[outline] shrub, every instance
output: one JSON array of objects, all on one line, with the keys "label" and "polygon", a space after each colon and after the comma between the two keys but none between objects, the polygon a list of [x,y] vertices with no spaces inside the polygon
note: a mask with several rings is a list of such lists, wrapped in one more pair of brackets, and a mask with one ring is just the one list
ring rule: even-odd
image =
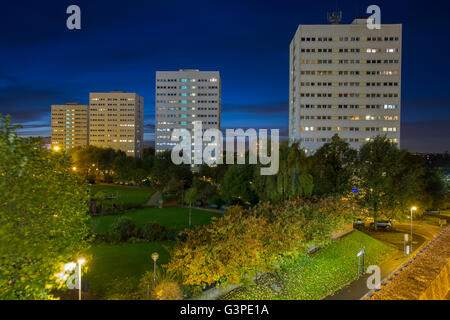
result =
[{"label": "shrub", "polygon": [[165,233],[164,239],[166,240],[175,241],[179,239],[180,237],[180,233],[182,233],[178,230],[172,229],[167,229]]},{"label": "shrub", "polygon": [[168,281],[164,280],[157,284],[155,288],[152,292],[151,297],[152,300],[181,300],[183,297],[182,291],[179,284],[177,282],[173,281]]},{"label": "shrub", "polygon": [[157,269],[156,276],[156,286],[154,286],[154,275],[153,271],[149,271],[145,272],[140,281],[139,287],[139,291],[142,298],[146,299],[148,291],[150,300],[181,300],[183,297],[183,293],[180,285],[176,276],[172,273],[165,272],[163,269]]},{"label": "shrub", "polygon": [[108,236],[110,241],[117,242],[123,242],[135,236],[137,232],[137,228],[135,222],[131,218],[127,217],[120,217],[114,221],[111,226]]},{"label": "shrub", "polygon": [[142,297],[140,297],[140,293],[138,289],[138,282],[133,279],[128,277],[116,279],[112,283],[111,287],[108,288],[108,293],[106,297],[109,300],[137,300]]},{"label": "shrub", "polygon": [[166,234],[166,232],[165,228],[155,221],[149,221],[145,226],[143,230],[143,237],[148,240],[151,241],[162,240]]}]

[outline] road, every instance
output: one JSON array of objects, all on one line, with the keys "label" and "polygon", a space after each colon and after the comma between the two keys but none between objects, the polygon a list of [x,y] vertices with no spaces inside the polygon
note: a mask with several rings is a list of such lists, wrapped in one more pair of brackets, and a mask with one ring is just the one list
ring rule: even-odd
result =
[{"label": "road", "polygon": [[[370,291],[367,287],[367,280],[368,276],[366,275],[339,290],[332,295],[325,298],[324,300],[359,300],[363,297]],[[413,224],[413,251],[417,250],[424,242],[433,239],[442,229],[442,228],[419,222]],[[381,273],[381,279],[384,279],[395,271],[403,263],[407,260],[403,252],[403,245],[396,244],[398,251],[386,261],[380,265]],[[395,224],[395,231],[402,233],[410,233],[410,224],[404,223],[400,224]]]}]

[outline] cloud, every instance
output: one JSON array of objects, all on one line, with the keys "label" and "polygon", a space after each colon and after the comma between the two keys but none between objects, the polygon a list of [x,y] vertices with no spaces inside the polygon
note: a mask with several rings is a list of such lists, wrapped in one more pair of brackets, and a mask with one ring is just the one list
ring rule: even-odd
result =
[{"label": "cloud", "polygon": [[10,114],[15,122],[24,122],[41,119],[45,116],[49,116],[51,108],[51,104],[63,103],[65,95],[60,91],[49,88],[40,88],[31,86],[19,85],[4,87],[0,92],[0,114]]}]

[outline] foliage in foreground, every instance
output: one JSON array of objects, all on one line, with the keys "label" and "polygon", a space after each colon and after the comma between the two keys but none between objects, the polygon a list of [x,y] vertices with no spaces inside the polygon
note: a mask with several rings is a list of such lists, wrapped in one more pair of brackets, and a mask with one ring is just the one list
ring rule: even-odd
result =
[{"label": "foliage in foreground", "polygon": [[294,256],[306,251],[312,244],[323,245],[330,243],[332,232],[338,229],[351,220],[353,215],[354,205],[351,201],[344,201],[338,198],[288,201],[279,205],[261,204],[252,209],[244,210],[240,206],[231,207],[226,215],[219,219],[214,219],[210,225],[186,231],[187,237],[186,241],[179,242],[171,253],[171,261],[167,266],[168,272],[173,272],[181,276],[185,285],[233,284],[249,283],[260,272],[267,272],[275,270],[283,257]]},{"label": "foliage in foreground", "polygon": [[87,183],[79,179],[73,171],[69,156],[45,150],[37,139],[23,139],[15,134],[16,127],[12,126],[10,119],[0,119],[0,201],[1,205],[0,220],[0,299],[41,299],[50,298],[50,291],[58,287],[54,274],[60,272],[61,265],[74,260],[81,251],[86,248],[89,229],[87,225],[89,217],[87,213],[88,188]]},{"label": "foliage in foreground", "polygon": [[311,300],[322,299],[356,279],[357,275],[357,262],[356,254],[364,245],[366,250],[366,266],[379,264],[387,258],[395,249],[361,232],[355,230],[352,233],[311,255],[303,254],[294,259],[283,261],[280,270],[273,274],[264,276],[254,284],[236,290],[225,297],[226,299],[241,300],[278,299]]},{"label": "foliage in foreground", "polygon": [[148,298],[152,300],[181,300],[183,297],[183,293],[181,288],[179,284],[179,281],[175,275],[167,272],[163,269],[158,268],[156,272],[156,280],[154,284],[154,273],[151,271],[146,271],[142,277],[140,281],[139,288],[140,295],[143,299],[147,299],[147,292],[148,294]]}]

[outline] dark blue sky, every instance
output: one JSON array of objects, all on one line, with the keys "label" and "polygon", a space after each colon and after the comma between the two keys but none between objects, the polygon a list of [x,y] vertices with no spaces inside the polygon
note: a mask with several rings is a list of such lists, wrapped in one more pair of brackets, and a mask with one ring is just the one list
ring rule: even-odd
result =
[{"label": "dark blue sky", "polygon": [[[403,75],[402,146],[412,151],[450,151],[450,46],[449,1],[381,1],[347,0],[285,1],[281,0],[259,1],[234,0],[180,1],[171,0],[155,1],[77,1],[28,1],[3,1],[0,8],[0,114],[11,114],[14,120],[23,124],[22,134],[50,136],[50,105],[77,102],[87,104],[89,92],[124,90],[141,94],[145,100],[146,140],[153,140],[155,71],[193,68],[203,70],[219,70],[222,78],[222,127],[252,127],[279,128],[286,136],[288,121],[288,86],[289,44],[299,24],[326,24],[326,11],[341,9],[344,15],[343,23],[350,23],[354,16],[366,16],[366,8],[373,3],[379,5],[382,12],[382,23],[403,23]],[[82,29],[71,31],[66,28],[66,9],[71,3],[81,7]]]}]

